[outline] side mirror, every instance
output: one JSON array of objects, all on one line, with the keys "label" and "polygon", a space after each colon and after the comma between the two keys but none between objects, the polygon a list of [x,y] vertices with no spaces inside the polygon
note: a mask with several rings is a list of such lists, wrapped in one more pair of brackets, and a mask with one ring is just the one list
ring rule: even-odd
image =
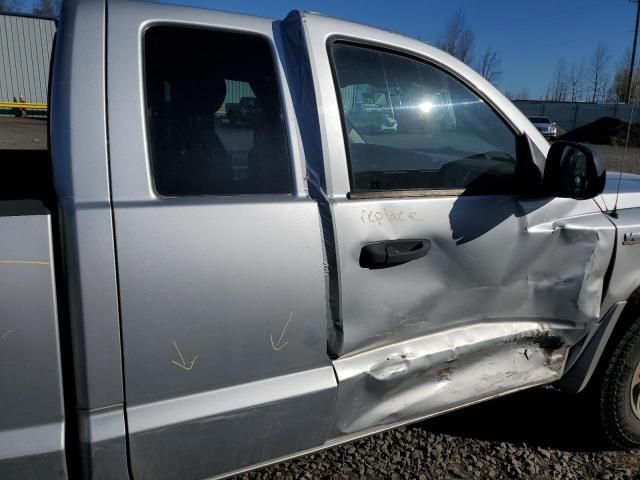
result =
[{"label": "side mirror", "polygon": [[544,189],[547,194],[557,197],[572,198],[581,200],[593,198],[603,192],[606,180],[606,170],[604,166],[588,147],[579,143],[563,141],[558,141],[552,144],[547,157],[543,180]]}]

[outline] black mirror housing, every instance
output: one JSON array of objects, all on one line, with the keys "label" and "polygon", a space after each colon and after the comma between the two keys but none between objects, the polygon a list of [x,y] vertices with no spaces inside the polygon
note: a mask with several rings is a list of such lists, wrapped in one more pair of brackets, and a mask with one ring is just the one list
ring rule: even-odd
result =
[{"label": "black mirror housing", "polygon": [[565,141],[558,141],[552,144],[547,156],[543,179],[543,185],[546,193],[556,197],[571,198],[580,200],[593,198],[602,193],[606,182],[606,170],[604,166],[590,148],[582,144]]}]

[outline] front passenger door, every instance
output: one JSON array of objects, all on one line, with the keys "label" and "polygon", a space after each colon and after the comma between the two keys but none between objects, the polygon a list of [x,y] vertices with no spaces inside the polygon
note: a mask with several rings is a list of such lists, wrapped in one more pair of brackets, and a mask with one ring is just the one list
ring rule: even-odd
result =
[{"label": "front passenger door", "polygon": [[[389,49],[346,40],[334,40],[328,45],[342,123],[349,184],[336,185],[331,205],[339,264],[340,309],[330,347],[339,381],[336,436],[428,415],[528,386],[551,382],[561,375],[569,346],[575,344],[598,318],[603,278],[611,255],[613,228],[593,202],[525,195],[519,189],[522,157],[518,147],[518,132],[508,119],[457,75],[423,59]],[[337,155],[330,158],[333,174],[344,160]]]}]

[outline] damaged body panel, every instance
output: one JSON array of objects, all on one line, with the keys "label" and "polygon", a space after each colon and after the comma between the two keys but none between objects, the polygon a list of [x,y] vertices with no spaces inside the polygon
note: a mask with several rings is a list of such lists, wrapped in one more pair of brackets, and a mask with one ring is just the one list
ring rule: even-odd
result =
[{"label": "damaged body panel", "polygon": [[[559,198],[543,205],[512,201],[521,214],[512,213],[481,236],[461,245],[455,241],[446,211],[454,211],[457,200],[446,198],[370,204],[366,202],[336,208],[341,269],[342,324],[335,327],[342,332],[341,354],[334,364],[339,380],[336,434],[347,434],[373,425],[391,423],[423,414],[440,411],[535,384],[552,382],[562,376],[567,350],[581,340],[599,319],[603,282],[613,250],[616,229],[601,212],[549,220],[579,212],[571,202]],[[361,245],[386,238],[427,238],[432,246],[426,257],[394,268],[375,270],[363,269],[357,264]],[[416,222],[392,224],[363,223],[358,214],[369,209],[376,211],[416,211]],[[464,200],[486,206],[485,216],[478,211],[460,224],[487,223],[498,199],[468,197]]]},{"label": "damaged body panel", "polygon": [[[403,340],[429,332],[487,320],[516,318],[571,321],[578,327],[588,325],[599,318],[603,279],[613,251],[615,228],[601,212],[561,220],[551,220],[580,212],[571,201],[556,199],[540,207],[541,201],[528,202],[496,197],[458,197],[450,198],[373,202],[338,203],[335,207],[341,270],[342,324],[335,327],[342,330],[343,343],[335,347],[339,357],[366,349]],[[359,267],[358,258],[363,244],[394,238],[425,238],[431,242],[431,249],[424,258],[394,268],[374,270]],[[361,211],[416,212],[415,221],[381,224],[361,221]],[[468,234],[463,229],[486,231],[481,235],[463,244],[457,243]],[[460,208],[464,218],[455,218],[457,203],[468,203]],[[505,213],[498,219],[491,217],[501,210]]]},{"label": "damaged body panel", "polygon": [[341,358],[335,362],[339,382],[338,417],[335,435],[349,434],[379,425],[388,425],[405,420],[428,416],[511,391],[556,380],[561,375],[569,345],[575,340],[577,332],[563,324],[539,323],[513,320],[508,322],[490,322],[453,329],[371,350],[354,356]]},{"label": "damaged body panel", "polygon": [[634,304],[629,308],[637,308],[637,293],[640,286],[640,274],[637,267],[640,257],[640,244],[636,240],[640,227],[640,210],[637,206],[640,199],[637,188],[640,184],[640,175],[620,174],[616,172],[608,175],[604,192],[596,199],[602,208],[608,210],[608,217],[616,228],[616,239],[610,267],[605,277],[605,290],[601,308],[601,320],[594,324],[580,347],[575,349],[569,359],[565,375],[556,385],[567,392],[579,392],[585,389],[593,374],[629,301]]},{"label": "damaged body panel", "polygon": [[[477,193],[464,186],[469,170],[458,189],[404,191],[404,185],[445,185],[452,170],[416,171],[411,179],[407,173],[425,163],[424,156],[430,137],[417,137],[415,123],[407,123],[400,134],[375,135],[356,126],[350,114],[361,100],[397,107],[398,128],[402,128],[402,102],[415,95],[415,85],[431,76],[435,83],[424,83],[421,91],[441,89],[417,107],[424,115],[433,112],[443,98],[448,98],[444,112],[431,118],[429,126],[441,121],[442,137],[475,110],[455,115],[454,90],[465,91],[470,100],[457,105],[491,103],[479,118],[496,123],[505,136],[527,135],[531,146],[544,157],[550,146],[497,90],[464,65],[421,42],[323,16],[301,14],[300,51],[310,55],[310,69],[295,72],[314,87],[314,95],[298,108],[298,116],[316,114],[320,120],[319,132],[304,141],[309,152],[324,152],[307,158],[310,172],[327,172],[319,205],[324,228],[332,227],[330,234],[324,233],[327,251],[335,253],[330,273],[332,314],[327,345],[339,380],[334,438],[430,415],[529,386],[553,382],[562,376],[571,347],[580,343],[600,319],[604,279],[614,251],[615,228],[595,201],[536,195]],[[403,264],[385,265],[400,241],[410,241],[424,250]],[[386,245],[386,256],[377,267],[370,265],[372,245]],[[401,161],[411,166],[390,175]],[[454,165],[462,169],[474,156]],[[316,102],[317,112],[310,112],[311,99]],[[414,89],[402,90],[402,80]],[[542,175],[545,160],[536,166]],[[446,151],[449,156],[458,145],[454,144]],[[465,85],[450,86],[462,78]]]}]

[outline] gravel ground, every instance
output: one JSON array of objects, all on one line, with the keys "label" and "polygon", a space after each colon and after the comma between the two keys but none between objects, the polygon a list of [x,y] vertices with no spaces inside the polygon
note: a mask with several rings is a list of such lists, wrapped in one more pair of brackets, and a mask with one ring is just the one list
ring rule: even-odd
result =
[{"label": "gravel ground", "polygon": [[628,148],[625,158],[624,148],[620,147],[607,146],[603,145],[588,145],[605,163],[608,171],[619,171],[621,168],[624,172],[640,174],[640,148]]},{"label": "gravel ground", "polygon": [[0,150],[16,150],[21,149],[34,150],[47,149],[47,120],[41,119],[6,117],[0,117]]},{"label": "gravel ground", "polygon": [[422,480],[441,479],[613,479],[640,479],[640,451],[608,451],[602,444],[584,405],[576,397],[545,389],[535,389],[484,403],[426,421],[369,437],[321,452],[235,477],[235,480],[264,479],[321,479],[342,480],[365,479],[377,480],[390,479]]}]

